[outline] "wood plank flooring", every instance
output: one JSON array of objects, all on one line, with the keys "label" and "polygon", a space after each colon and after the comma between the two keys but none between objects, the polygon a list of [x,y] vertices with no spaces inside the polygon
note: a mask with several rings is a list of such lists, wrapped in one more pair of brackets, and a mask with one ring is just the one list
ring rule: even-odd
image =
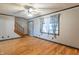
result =
[{"label": "wood plank flooring", "polygon": [[2,41],[0,43],[0,54],[3,55],[73,55],[71,54],[76,55],[78,55],[79,54],[79,50],[77,49],[75,49],[61,45],[50,42],[43,40],[38,39],[38,38],[27,36],[24,37],[19,39],[10,40]]}]

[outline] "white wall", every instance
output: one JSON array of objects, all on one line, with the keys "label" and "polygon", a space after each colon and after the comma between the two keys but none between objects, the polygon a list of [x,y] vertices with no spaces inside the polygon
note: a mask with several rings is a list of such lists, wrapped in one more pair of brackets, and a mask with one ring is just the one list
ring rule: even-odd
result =
[{"label": "white wall", "polygon": [[[48,40],[49,40],[60,43],[71,46],[78,48],[79,48],[79,31],[78,33],[79,29],[79,7],[77,7],[72,9],[71,9],[60,12],[59,11],[60,15],[60,34],[56,39],[52,39],[53,35],[51,35],[45,34],[40,32],[40,18],[41,18],[43,17],[36,18],[31,20],[34,22],[34,36],[40,37],[45,39]],[[51,16],[49,15],[45,17]],[[54,13],[57,14],[59,13]],[[53,15],[55,14],[50,14]]]},{"label": "white wall", "polygon": [[[0,40],[5,40],[6,39],[12,38],[21,37],[14,32],[14,27],[15,17],[11,16],[0,15]],[[4,38],[1,37],[4,36]],[[9,35],[9,38],[8,37]]]}]

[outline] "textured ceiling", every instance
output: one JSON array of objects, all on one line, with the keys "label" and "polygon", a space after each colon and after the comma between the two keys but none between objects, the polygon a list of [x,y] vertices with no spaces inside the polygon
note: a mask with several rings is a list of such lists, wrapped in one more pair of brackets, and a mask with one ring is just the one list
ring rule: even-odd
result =
[{"label": "textured ceiling", "polygon": [[[70,7],[77,5],[79,5],[79,3],[0,3],[0,12],[1,14],[5,14],[17,16],[26,18],[27,19],[31,17],[28,17],[27,12],[26,11],[22,11],[20,10],[25,10],[24,6],[28,7],[26,6],[32,6],[34,8],[39,9],[37,10],[41,12],[35,15],[32,16],[35,17],[38,15],[42,15],[45,14],[56,11]],[[22,12],[17,12],[20,11]]]}]

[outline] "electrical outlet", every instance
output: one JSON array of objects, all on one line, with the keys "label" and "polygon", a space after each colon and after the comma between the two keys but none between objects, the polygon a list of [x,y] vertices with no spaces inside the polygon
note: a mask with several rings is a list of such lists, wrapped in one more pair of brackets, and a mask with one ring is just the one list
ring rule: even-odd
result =
[{"label": "electrical outlet", "polygon": [[53,36],[52,39],[54,39]]},{"label": "electrical outlet", "polygon": [[1,37],[4,38],[4,36]]},{"label": "electrical outlet", "polygon": [[9,38],[11,36],[6,36]]}]

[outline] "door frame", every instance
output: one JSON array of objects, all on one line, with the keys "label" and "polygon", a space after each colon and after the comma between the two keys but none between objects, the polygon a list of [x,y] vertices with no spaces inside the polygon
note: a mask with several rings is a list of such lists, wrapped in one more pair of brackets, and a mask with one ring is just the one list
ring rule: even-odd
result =
[{"label": "door frame", "polygon": [[28,34],[30,35],[29,27],[29,23],[32,22],[32,37],[34,33],[34,22],[32,21],[28,21]]}]

